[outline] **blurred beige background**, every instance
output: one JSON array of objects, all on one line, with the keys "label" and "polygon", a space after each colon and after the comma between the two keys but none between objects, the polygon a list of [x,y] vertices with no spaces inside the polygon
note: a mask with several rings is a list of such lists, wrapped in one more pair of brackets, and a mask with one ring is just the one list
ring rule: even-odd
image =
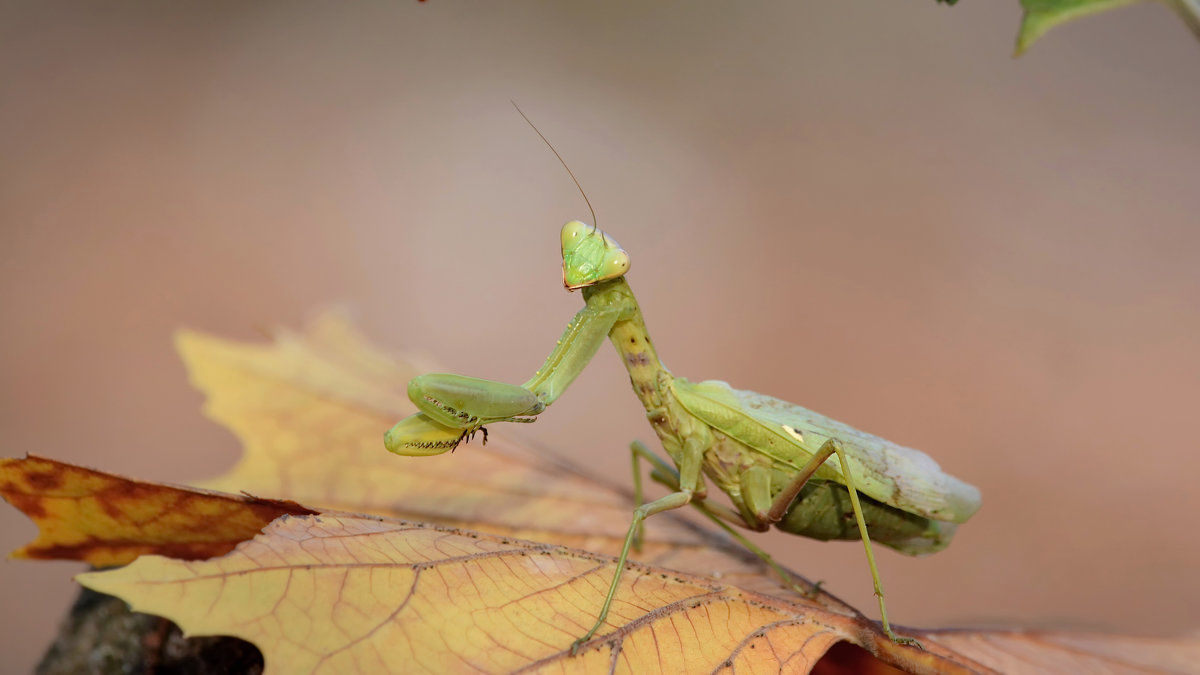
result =
[{"label": "blurred beige background", "polygon": [[[258,326],[297,325],[314,309],[342,305],[385,347],[423,349],[451,370],[520,383],[534,371],[581,300],[561,289],[556,235],[562,221],[589,216],[568,176],[508,103],[516,99],[573,166],[607,228],[633,255],[632,281],[667,365],[694,379],[713,377],[795,401],[925,452],[984,491],[984,508],[947,552],[922,560],[884,552],[880,563],[895,620],[912,626],[1015,625],[1180,635],[1200,627],[1196,406],[1200,396],[1200,48],[1171,13],[1151,4],[1058,29],[1020,61],[1010,59],[1018,2],[853,0],[800,3],[479,2],[375,3],[5,3],[0,9],[0,419],[6,456],[36,453],[151,479],[181,482],[222,471],[239,452],[231,435],[204,419],[171,346],[171,331],[182,325],[253,340]],[[513,432],[627,485],[627,441],[653,438],[617,360],[608,348],[540,423]],[[73,564],[8,561],[0,578],[3,668],[23,673],[35,662],[75,592]],[[870,588],[860,548],[772,534],[759,540],[788,564],[871,612]],[[35,534],[21,514],[0,508],[0,546],[9,551]]]}]

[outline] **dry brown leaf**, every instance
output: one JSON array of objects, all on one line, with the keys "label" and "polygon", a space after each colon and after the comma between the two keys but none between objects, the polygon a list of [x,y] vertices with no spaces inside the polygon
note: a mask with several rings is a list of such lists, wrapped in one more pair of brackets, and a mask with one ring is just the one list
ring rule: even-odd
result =
[{"label": "dry brown leaf", "polygon": [[181,489],[171,486],[141,482],[32,455],[24,459],[0,459],[0,496],[30,517],[39,526],[38,538],[10,555],[19,558],[81,560],[100,567],[126,564],[143,554],[158,553],[181,559],[201,559],[223,555],[282,514],[300,515],[317,513],[293,502]]}]

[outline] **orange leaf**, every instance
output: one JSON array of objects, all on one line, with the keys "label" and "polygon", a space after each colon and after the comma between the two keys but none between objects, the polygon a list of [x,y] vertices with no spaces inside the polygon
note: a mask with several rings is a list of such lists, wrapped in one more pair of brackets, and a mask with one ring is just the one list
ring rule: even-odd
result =
[{"label": "orange leaf", "polygon": [[40,527],[37,539],[10,555],[20,558],[81,560],[100,567],[125,564],[145,553],[158,553],[184,559],[202,559],[226,554],[238,543],[260,532],[265,525],[282,514],[302,515],[316,513],[293,502],[200,491],[137,481],[35,456],[20,459],[0,459],[0,496],[28,515]]},{"label": "orange leaf", "polygon": [[[396,420],[415,411],[401,391],[418,370],[395,363],[329,316],[304,335],[281,332],[273,345],[248,345],[184,330],[175,339],[193,384],[209,395],[204,412],[233,431],[244,444],[244,456],[228,474],[202,484],[213,489],[243,490],[295,499],[314,506],[450,522],[483,522],[516,529],[546,528],[557,533],[598,534],[597,528],[608,529],[610,511],[628,523],[629,509],[627,496],[549,463],[546,458],[502,442],[468,446],[455,453],[434,458],[403,458],[384,451],[381,436]],[[538,508],[538,497],[558,498],[556,513]],[[603,533],[623,537],[625,524]]]}]

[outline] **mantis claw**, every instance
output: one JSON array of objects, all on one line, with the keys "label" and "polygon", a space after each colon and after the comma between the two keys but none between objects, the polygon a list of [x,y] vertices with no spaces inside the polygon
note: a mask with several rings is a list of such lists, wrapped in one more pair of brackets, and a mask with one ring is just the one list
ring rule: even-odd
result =
[{"label": "mantis claw", "polygon": [[921,642],[915,638],[900,636],[889,629],[886,633],[890,640],[894,643],[919,649],[923,651],[926,651]]},{"label": "mantis claw", "polygon": [[823,580],[819,580],[812,584],[810,588],[804,588],[798,584],[793,583],[792,589],[798,592],[804,597],[809,600],[816,600],[819,596],[824,582]]},{"label": "mantis claw", "polygon": [[459,445],[465,442],[468,443],[472,440],[477,432],[482,432],[483,436],[482,445],[486,445],[488,438],[488,432],[486,427],[477,427],[479,428],[465,430],[450,451],[453,453]]}]

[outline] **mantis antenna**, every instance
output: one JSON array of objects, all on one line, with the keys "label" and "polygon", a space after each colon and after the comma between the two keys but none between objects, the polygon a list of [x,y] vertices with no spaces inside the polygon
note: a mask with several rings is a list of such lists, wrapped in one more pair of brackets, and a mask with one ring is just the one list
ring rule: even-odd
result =
[{"label": "mantis antenna", "polygon": [[509,100],[517,111],[550,149],[566,170],[579,190],[585,201],[588,207],[592,217],[592,225],[594,230],[598,228],[597,220],[595,212],[587,196],[580,183],[560,154],[536,126],[514,101]]}]

